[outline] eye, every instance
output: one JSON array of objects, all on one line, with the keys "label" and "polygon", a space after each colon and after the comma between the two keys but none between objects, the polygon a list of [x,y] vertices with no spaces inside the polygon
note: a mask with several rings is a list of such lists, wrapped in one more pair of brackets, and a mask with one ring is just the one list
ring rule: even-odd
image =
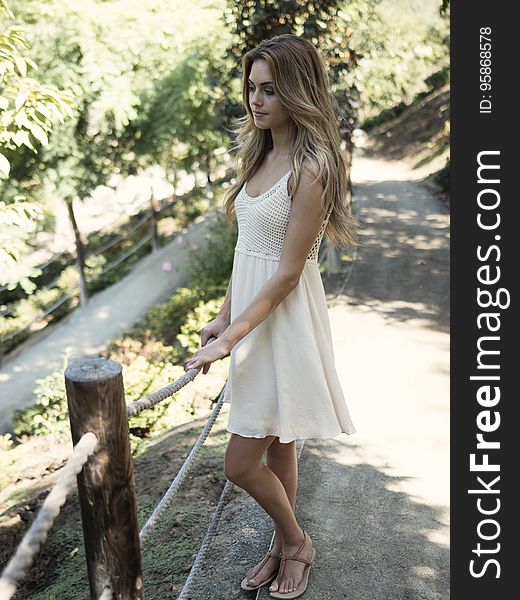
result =
[{"label": "eye", "polygon": [[268,95],[272,95],[275,93],[273,92],[275,91],[266,89],[265,92]]}]

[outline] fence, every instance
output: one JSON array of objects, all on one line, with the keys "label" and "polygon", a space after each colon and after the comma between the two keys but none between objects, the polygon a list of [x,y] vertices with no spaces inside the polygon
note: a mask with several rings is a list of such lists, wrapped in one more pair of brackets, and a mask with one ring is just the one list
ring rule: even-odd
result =
[{"label": "fence", "polygon": [[[74,449],[56,484],[47,497],[35,520],[0,576],[0,600],[9,600],[47,535],[77,476],[77,481],[91,598],[100,599],[119,598],[141,600],[144,596],[141,563],[141,547],[159,521],[161,516],[171,503],[210,432],[223,404],[224,390],[187,458],[166,492],[140,531],[138,529],[134,475],[129,437],[128,418],[141,412],[170,397],[195,378],[202,367],[189,370],[172,383],[129,405],[125,401],[121,365],[112,359],[90,358],[72,363],[65,371],[65,381]],[[195,572],[199,569],[225,503],[234,484],[227,481],[198,555],[179,598],[184,600]]]},{"label": "fence", "polygon": [[[151,205],[151,210],[129,229],[120,235],[90,252],[86,257],[100,255],[119,243],[126,240],[145,224],[150,222],[149,231],[131,246],[116,257],[102,268],[101,272],[96,275],[96,279],[98,279],[136,253],[149,242],[153,251],[159,249],[159,241],[157,225],[157,220],[167,209],[171,209],[172,203],[175,198],[171,196],[159,199],[154,198],[153,193],[148,201]],[[2,366],[3,356],[17,345],[16,338],[36,324],[45,319],[66,302],[80,295],[80,286],[70,291],[65,292],[56,300],[46,307],[42,312],[19,328],[4,335],[0,335],[0,367]],[[43,269],[60,258],[67,251],[63,251],[51,258],[38,268]],[[13,313],[17,308],[8,307],[1,312],[1,316],[5,317]],[[60,278],[61,274],[44,287],[48,290],[53,289]],[[106,226],[101,231],[110,226]]]}]

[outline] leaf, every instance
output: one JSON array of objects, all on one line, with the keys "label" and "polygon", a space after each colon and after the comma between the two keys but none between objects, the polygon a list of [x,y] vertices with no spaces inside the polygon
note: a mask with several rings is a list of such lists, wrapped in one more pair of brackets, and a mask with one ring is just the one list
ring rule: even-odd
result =
[{"label": "leaf", "polygon": [[26,92],[22,92],[17,95],[17,96],[15,100],[15,109],[16,111],[20,110],[20,109],[26,101],[28,97],[28,95]]},{"label": "leaf", "polygon": [[23,144],[32,149],[34,149],[34,148],[29,138],[29,132],[26,130],[18,130],[13,137],[13,141],[17,146],[21,146]]},{"label": "leaf", "polygon": [[45,132],[42,127],[36,124],[32,124],[30,128],[31,133],[41,144],[45,146],[48,145],[48,138]]},{"label": "leaf", "polygon": [[6,157],[2,154],[0,152],[0,176],[5,177],[9,176],[10,168],[10,164]]},{"label": "leaf", "polygon": [[27,65],[25,61],[22,57],[16,55],[15,54],[14,59],[19,72],[22,77],[26,77],[27,73]]}]

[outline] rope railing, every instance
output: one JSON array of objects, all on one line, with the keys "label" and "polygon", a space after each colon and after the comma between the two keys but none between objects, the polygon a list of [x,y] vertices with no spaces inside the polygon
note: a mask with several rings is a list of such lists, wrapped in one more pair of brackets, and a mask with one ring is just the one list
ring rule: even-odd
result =
[{"label": "rope railing", "polygon": [[48,533],[66,500],[68,493],[76,481],[76,477],[96,448],[99,438],[94,434],[89,432],[84,434],[76,445],[65,466],[60,472],[58,479],[47,496],[36,518],[18,546],[14,554],[8,562],[0,577],[0,600],[9,600],[15,592],[18,583],[24,576],[27,569],[31,566],[35,556],[41,545],[47,537]]},{"label": "rope railing", "polygon": [[187,600],[190,589],[196,576],[202,569],[207,552],[213,538],[215,536],[220,519],[228,498],[231,492],[234,488],[234,484],[229,480],[227,480],[216,507],[202,543],[200,547],[196,558],[191,568],[187,578],[177,600]]},{"label": "rope railing", "polygon": [[144,245],[149,242],[153,234],[150,233],[143,238],[138,242],[132,246],[113,261],[107,265],[105,265],[98,277],[103,275],[135,253]]},{"label": "rope railing", "polygon": [[127,405],[127,413],[128,417],[135,416],[144,410],[152,407],[156,404],[166,399],[182,388],[195,378],[195,377],[200,371],[200,367],[198,368],[190,369],[173,382],[145,397]]},{"label": "rope railing", "polygon": [[66,292],[56,301],[46,308],[44,312],[33,319],[22,327],[15,331],[5,336],[1,336],[1,341],[4,342],[9,341],[27,329],[35,323],[41,320],[47,316],[55,310],[68,299],[73,297],[80,290],[78,289],[72,292]]},{"label": "rope railing", "polygon": [[127,238],[145,223],[151,219],[151,214],[147,214],[142,218],[133,226],[127,231],[117,236],[113,239],[96,249],[88,253],[87,254],[87,258],[91,256],[96,256],[105,252],[112,247],[123,240]]},{"label": "rope railing", "polygon": [[[212,411],[205,426],[170,486],[141,530],[140,535],[141,542],[143,543],[157,523],[162,515],[171,503],[174,496],[179,489],[201,448],[208,436],[222,407],[224,399],[224,388],[221,392],[219,399]],[[200,369],[192,369],[199,371]]]}]

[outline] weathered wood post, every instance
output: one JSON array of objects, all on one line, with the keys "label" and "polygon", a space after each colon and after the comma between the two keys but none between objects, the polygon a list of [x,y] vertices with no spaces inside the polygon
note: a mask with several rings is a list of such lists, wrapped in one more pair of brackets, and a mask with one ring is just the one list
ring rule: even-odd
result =
[{"label": "weathered wood post", "polygon": [[159,210],[157,201],[154,194],[154,189],[151,185],[151,193],[150,197],[151,209],[151,230],[152,236],[151,238],[152,252],[156,252],[160,247],[159,239],[158,234],[158,227],[157,218]]},{"label": "weathered wood post", "polygon": [[127,414],[122,377],[122,366],[115,361],[99,357],[79,360],[68,366],[64,373],[73,443],[76,444],[83,434],[90,431],[98,435],[99,443],[96,452],[86,464],[77,478],[91,597],[96,600],[143,600],[144,596],[133,467],[129,439]]},{"label": "weathered wood post", "polygon": [[85,249],[81,234],[78,227],[74,211],[72,198],[66,198],[65,200],[69,217],[74,234],[76,247],[76,260],[79,274],[80,296],[80,306],[86,306],[89,300],[89,296],[85,273]]}]

